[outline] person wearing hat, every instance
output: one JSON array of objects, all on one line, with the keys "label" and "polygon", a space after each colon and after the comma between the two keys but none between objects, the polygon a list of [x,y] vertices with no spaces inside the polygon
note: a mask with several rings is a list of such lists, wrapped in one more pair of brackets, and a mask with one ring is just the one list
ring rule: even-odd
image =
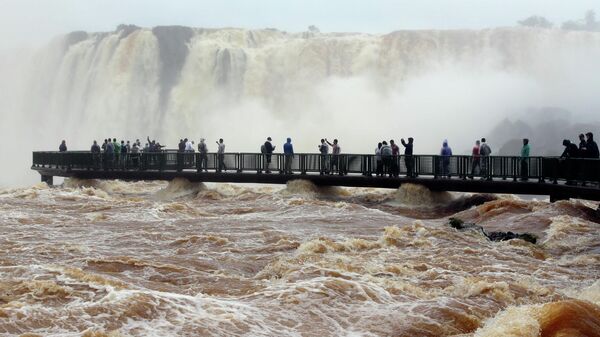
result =
[{"label": "person wearing hat", "polygon": [[267,139],[264,144],[264,148],[265,158],[266,162],[265,173],[271,173],[270,168],[271,160],[273,151],[275,150],[275,146],[272,145],[271,141],[272,141],[271,137],[267,137]]}]

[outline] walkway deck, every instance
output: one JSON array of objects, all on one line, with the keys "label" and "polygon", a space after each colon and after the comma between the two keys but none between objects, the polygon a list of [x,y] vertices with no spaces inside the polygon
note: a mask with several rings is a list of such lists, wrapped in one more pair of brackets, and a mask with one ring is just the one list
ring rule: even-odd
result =
[{"label": "walkway deck", "polygon": [[[175,151],[165,151],[158,153],[130,154],[119,158],[87,152],[34,152],[32,169],[42,174],[42,180],[51,183],[54,176],[88,179],[153,180],[170,180],[180,177],[191,181],[274,184],[284,184],[291,180],[303,179],[321,186],[335,186],[396,188],[406,183],[420,184],[434,191],[455,191],[462,192],[548,195],[553,200],[575,198],[600,201],[600,160],[562,160],[546,157],[532,157],[523,162],[519,157],[483,157],[480,166],[485,169],[470,180],[472,158],[468,156],[443,157],[430,155],[425,156],[395,157],[384,163],[382,168],[399,172],[399,177],[377,177],[378,165],[374,155],[354,155],[324,156],[317,154],[297,154],[289,163],[290,172],[284,173],[288,158],[279,154],[272,154],[269,168],[273,173],[265,173],[267,155],[251,153],[227,153],[221,158],[216,154],[209,154],[204,158],[198,153],[179,153]],[[228,170],[218,171],[220,158]],[[527,181],[521,181],[521,169],[525,169]],[[325,174],[331,170],[336,174]]]}]

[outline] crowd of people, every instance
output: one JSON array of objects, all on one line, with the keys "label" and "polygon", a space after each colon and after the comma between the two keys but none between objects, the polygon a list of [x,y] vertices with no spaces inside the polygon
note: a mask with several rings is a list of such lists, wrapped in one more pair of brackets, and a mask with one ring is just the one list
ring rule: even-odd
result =
[{"label": "crowd of people", "polygon": [[[129,160],[134,166],[139,163],[140,153],[159,153],[166,147],[148,137],[143,147],[139,139],[133,142],[108,138],[100,145],[94,140],[90,151],[99,158],[102,153],[105,159],[112,167],[125,166]],[[388,141],[384,140],[378,143],[374,151],[376,166],[375,170],[376,176],[398,177],[400,172],[399,161],[394,159],[400,156],[400,148],[393,139]],[[344,165],[340,159],[341,149],[339,141],[335,138],[332,143],[326,138],[322,138],[317,147],[320,154],[320,174],[346,174]],[[592,133],[579,134],[579,146],[566,139],[562,142],[565,148],[560,158],[564,159],[573,158],[599,158],[599,150]],[[492,151],[485,138],[481,138],[475,142],[471,152],[470,180],[478,175],[485,179],[491,179],[488,173]],[[451,178],[450,166],[453,153],[448,141],[444,139],[439,155],[441,176]],[[413,151],[414,139],[410,136],[407,140],[401,139],[401,144],[404,148],[404,159],[407,177],[415,177]],[[193,162],[193,157],[185,155],[196,152],[195,142],[187,138],[181,138],[178,145],[178,160],[183,164]],[[271,173],[272,156],[276,148],[272,143],[272,138],[268,137],[259,149],[264,156],[264,173]],[[521,162],[520,172],[522,180],[527,180],[531,148],[528,139],[523,139],[523,145],[520,152]],[[287,138],[283,146],[284,162],[283,172],[292,174],[291,164],[294,158],[294,152],[291,138]],[[209,150],[204,138],[201,138],[197,146],[197,150],[199,154],[199,170],[208,172],[208,156]],[[225,162],[225,144],[222,138],[216,141],[217,149],[217,172],[228,171]],[[64,139],[59,146],[59,152],[66,152],[68,148]]]},{"label": "crowd of people", "polygon": [[563,140],[563,145],[565,148],[560,158],[583,158],[596,159],[600,157],[598,146],[596,142],[594,141],[592,132],[587,132],[589,133],[579,135],[579,139],[580,141],[578,146],[567,139]]}]

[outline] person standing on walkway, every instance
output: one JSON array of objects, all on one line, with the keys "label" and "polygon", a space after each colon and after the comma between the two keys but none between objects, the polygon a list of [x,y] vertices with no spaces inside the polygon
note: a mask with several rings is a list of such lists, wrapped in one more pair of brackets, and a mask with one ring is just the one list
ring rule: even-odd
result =
[{"label": "person standing on walkway", "polygon": [[59,152],[65,152],[67,151],[67,147],[66,142],[65,140],[62,140],[61,144],[59,146]]},{"label": "person standing on walkway", "polygon": [[292,171],[292,162],[294,157],[294,153],[293,146],[291,142],[291,138],[287,138],[286,142],[283,146],[285,158],[284,171],[285,174],[293,174]]},{"label": "person standing on walkway", "polygon": [[578,151],[579,149],[579,157],[584,158],[586,158],[588,154],[587,147],[587,143],[584,134],[580,134],[579,136],[579,140],[580,140]]},{"label": "person standing on walkway", "polygon": [[383,176],[383,165],[381,149],[383,145],[381,142],[379,142],[376,149],[375,149],[376,169],[376,176]]},{"label": "person standing on walkway", "polygon": [[599,159],[600,155],[599,149],[597,143],[594,141],[592,132],[588,132],[586,135],[587,139],[586,142],[587,156],[585,157],[593,159]]},{"label": "person standing on walkway", "polygon": [[128,163],[128,159],[127,155],[128,153],[128,149],[124,141],[122,139],[121,144],[121,164],[123,168],[126,168]]},{"label": "person standing on walkway", "polygon": [[479,140],[476,140],[474,147],[472,149],[472,161],[470,179],[473,179],[475,174],[475,169],[477,168],[480,174],[481,172],[481,167],[480,148],[480,144],[481,144]]},{"label": "person standing on walkway", "polygon": [[101,149],[102,148],[98,145],[96,140],[94,140],[92,145],[90,149],[90,151],[92,155],[93,168],[96,169],[97,169],[100,163]]},{"label": "person standing on walkway", "polygon": [[218,156],[218,171],[216,172],[220,172],[223,170],[227,171],[227,168],[224,161],[225,147],[225,145],[222,138],[216,142],[218,146],[217,154]]},{"label": "person standing on walkway", "polygon": [[185,144],[185,149],[184,161],[185,165],[193,166],[194,162],[194,157],[193,152],[194,154],[194,149],[193,142],[189,139],[185,138],[184,140]]},{"label": "person standing on walkway", "polygon": [[401,139],[401,142],[405,149],[404,153],[405,157],[404,159],[407,170],[407,177],[414,177],[414,166],[413,149],[413,145],[414,139],[411,137],[408,138],[408,143],[405,142],[404,139]]},{"label": "person standing on walkway", "polygon": [[481,139],[480,150],[480,155],[482,163],[481,170],[482,179],[491,180],[490,160],[491,160],[490,156],[492,152],[491,148],[489,146],[486,142],[486,141],[485,137]]},{"label": "person standing on walkway", "polygon": [[325,138],[326,143],[330,146],[332,147],[332,154],[330,164],[330,172],[332,175],[336,169],[341,176],[342,172],[339,166],[341,150],[341,147],[340,147],[337,139],[334,139],[333,143],[331,143]]},{"label": "person standing on walkway", "polygon": [[137,168],[139,166],[140,148],[140,147],[137,141],[136,142],[135,141],[131,147],[130,154],[130,155],[132,162],[133,167]]},{"label": "person standing on walkway", "polygon": [[325,139],[321,139],[321,142],[318,146],[319,151],[321,155],[320,158],[320,173],[321,175],[326,174],[328,173],[327,166],[327,157],[329,148],[326,142],[325,143]]},{"label": "person standing on walkway", "polygon": [[272,154],[276,147],[271,144],[272,139],[271,137],[267,137],[267,139],[264,144],[264,148],[265,160],[266,164],[265,165],[265,173],[271,173],[270,168],[271,161],[272,157]]},{"label": "person standing on walkway", "polygon": [[523,146],[521,150],[521,181],[527,181],[528,179],[529,174],[528,169],[529,165],[530,149],[529,141],[527,138],[523,139]]},{"label": "person standing on walkway", "polygon": [[108,138],[107,141],[105,153],[105,170],[106,170],[113,167],[114,163],[114,145],[110,138]]},{"label": "person standing on walkway", "polygon": [[444,139],[440,154],[442,157],[442,176],[447,176],[449,179],[451,176],[449,168],[450,164],[450,158],[452,155],[452,151],[450,147],[448,145],[448,141]]},{"label": "person standing on walkway", "polygon": [[99,145],[98,145],[96,140],[94,140],[90,150],[92,154],[97,154],[101,152],[101,149]]},{"label": "person standing on walkway", "polygon": [[392,155],[392,148],[388,145],[386,141],[382,141],[381,154],[383,165],[383,173],[382,175],[384,176],[389,174],[390,178],[392,175],[391,171]]},{"label": "person standing on walkway", "polygon": [[390,145],[392,152],[391,164],[390,171],[390,175],[396,177],[400,176],[399,175],[399,164],[398,157],[400,153],[399,151],[400,151],[399,147],[395,142],[394,140],[390,140]]},{"label": "person standing on walkway", "polygon": [[120,162],[121,148],[119,144],[116,139],[117,138],[113,138],[113,148],[115,161],[114,165],[119,166]]},{"label": "person standing on walkway", "polygon": [[207,171],[207,161],[208,151],[206,143],[204,138],[201,138],[199,143],[198,146],[198,150],[200,154],[200,172],[203,168],[206,173]]}]

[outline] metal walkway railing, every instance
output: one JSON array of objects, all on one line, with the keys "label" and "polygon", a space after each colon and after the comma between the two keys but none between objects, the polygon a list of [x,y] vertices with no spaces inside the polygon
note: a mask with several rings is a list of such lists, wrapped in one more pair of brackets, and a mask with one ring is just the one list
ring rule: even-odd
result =
[{"label": "metal walkway railing", "polygon": [[290,157],[282,154],[240,153],[226,153],[221,155],[214,153],[202,154],[195,152],[180,152],[173,150],[157,152],[118,155],[85,151],[53,152],[33,152],[33,170],[40,170],[47,168],[66,170],[144,171],[167,171],[178,172],[194,170],[200,172],[207,170],[219,172],[251,172],[259,174],[267,172],[282,173],[312,174],[316,173],[341,175],[358,174],[366,176],[380,175],[405,176],[411,177],[430,176],[434,178],[451,177],[464,179],[473,178],[512,180],[523,179],[556,183],[561,180],[569,182],[600,182],[600,159],[562,159],[555,157],[533,157],[523,158],[512,156],[493,156],[485,157],[424,155],[383,157],[381,161],[377,160],[375,155],[355,154],[326,155],[302,153]]}]

